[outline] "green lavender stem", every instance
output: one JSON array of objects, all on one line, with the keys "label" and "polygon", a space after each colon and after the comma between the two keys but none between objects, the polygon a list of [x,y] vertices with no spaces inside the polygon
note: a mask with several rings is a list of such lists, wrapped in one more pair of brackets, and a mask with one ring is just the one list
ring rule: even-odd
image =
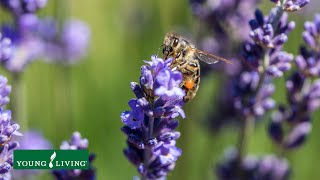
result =
[{"label": "green lavender stem", "polygon": [[73,121],[72,98],[71,77],[71,71],[70,67],[66,66],[57,65],[56,68],[57,79],[55,93],[56,94],[55,99],[56,103],[55,109],[56,107],[55,113],[57,114],[60,124],[61,122],[62,127],[67,127],[66,132],[73,131],[75,127],[74,119]]},{"label": "green lavender stem", "polygon": [[238,143],[239,154],[240,160],[239,158],[239,163],[242,163],[243,159],[245,156],[247,152],[247,148],[250,136],[252,134],[255,124],[255,119],[253,116],[249,116],[244,119],[244,123],[242,123],[242,128],[241,126],[240,133]]}]

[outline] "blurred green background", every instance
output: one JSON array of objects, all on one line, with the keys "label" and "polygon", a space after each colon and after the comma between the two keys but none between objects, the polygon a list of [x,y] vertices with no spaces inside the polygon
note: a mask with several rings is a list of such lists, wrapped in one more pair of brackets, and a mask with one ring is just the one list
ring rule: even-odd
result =
[{"label": "blurred green background", "polygon": [[[83,20],[90,26],[92,34],[91,46],[87,58],[75,65],[66,67],[39,61],[32,63],[25,71],[22,78],[22,83],[23,96],[21,100],[23,104],[23,116],[28,122],[28,127],[42,132],[53,144],[55,148],[59,148],[61,141],[69,139],[72,132],[79,131],[85,137],[89,139],[89,150],[97,155],[94,165],[97,170],[97,179],[126,180],[138,174],[135,167],[128,162],[123,155],[122,150],[126,146],[125,142],[126,138],[120,130],[122,123],[119,116],[122,111],[130,109],[127,104],[128,100],[134,96],[128,84],[132,81],[138,81],[142,60],[149,60],[152,54],[156,54],[166,32],[173,31],[181,31],[194,32],[197,19],[193,17],[188,2],[184,0],[133,0],[129,1],[125,0],[110,1],[100,0],[91,1],[85,0],[71,0],[69,9],[71,16]],[[213,111],[215,105],[211,99],[217,95],[217,88],[218,83],[214,74],[202,79],[201,86],[196,99],[185,106],[187,118],[180,121],[180,130],[182,135],[178,142],[178,146],[183,149],[183,154],[178,161],[175,170],[169,174],[168,179],[182,179],[186,180],[201,179],[216,179],[214,175],[214,163],[220,159],[224,149],[236,144],[237,132],[230,127],[219,133],[209,132],[202,124],[207,112]],[[285,154],[292,164],[293,179],[315,179],[320,176],[317,165],[320,161],[319,155],[320,147],[320,141],[316,138],[320,136],[318,114],[314,115],[314,130],[306,144],[302,148]],[[272,153],[276,151],[266,133],[266,126],[262,122],[255,131],[250,140],[249,153],[260,155]],[[290,36],[290,40],[286,47],[288,51],[296,53],[301,42],[301,34],[303,22],[303,18],[313,19],[312,14],[304,16],[294,13],[290,18],[297,20],[297,28]],[[284,99],[283,78],[276,81],[277,87],[276,99]],[[48,6],[40,12],[40,16],[53,14],[55,0],[49,0]],[[261,6],[266,13],[272,5],[269,1],[265,1]],[[52,179],[47,175],[43,175],[38,179]],[[12,80],[8,74],[2,71],[6,75]]]}]

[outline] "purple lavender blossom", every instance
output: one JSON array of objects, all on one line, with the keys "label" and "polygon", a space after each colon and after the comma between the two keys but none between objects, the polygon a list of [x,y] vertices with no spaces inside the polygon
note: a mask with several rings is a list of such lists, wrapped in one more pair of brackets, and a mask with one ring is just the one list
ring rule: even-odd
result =
[{"label": "purple lavender blossom", "polygon": [[289,179],[290,173],[290,169],[289,164],[287,160],[283,158],[277,157],[274,155],[266,155],[259,160],[258,166],[256,171],[258,179],[269,180],[284,180]]},{"label": "purple lavender blossom", "polygon": [[[271,97],[273,93],[275,88],[274,88],[273,84],[265,82],[262,86],[260,91],[256,92],[259,84],[259,74],[254,71],[249,72],[244,72],[240,74],[239,79],[235,79],[233,85],[232,89],[233,89],[234,107],[239,111],[240,115],[245,116],[249,116],[253,115],[255,117],[260,117],[264,115],[266,111],[267,111],[275,107],[275,101]],[[257,93],[255,97],[251,95]]]},{"label": "purple lavender blossom", "polygon": [[9,110],[4,110],[0,109],[0,131],[1,135],[0,140],[0,144],[6,144],[7,142],[11,140],[11,139],[14,135],[19,136],[23,135],[17,130],[21,127],[17,124],[12,122],[11,111]]},{"label": "purple lavender blossom", "polygon": [[23,136],[17,138],[17,141],[19,141],[19,145],[20,145],[18,149],[31,149],[29,150],[36,149],[52,149],[52,146],[50,142],[39,132],[34,130],[30,130],[30,131],[25,132],[24,131]]},{"label": "purple lavender blossom", "polygon": [[[255,19],[250,21],[251,30],[250,35],[251,41],[244,42],[241,49],[241,53],[244,61],[250,70],[245,65],[240,71],[232,80],[231,92],[231,98],[225,98],[233,103],[234,107],[239,112],[229,111],[236,117],[244,121],[240,131],[239,145],[237,150],[227,153],[225,160],[217,166],[217,174],[219,179],[264,179],[269,180],[278,179],[280,180],[289,178],[290,171],[288,162],[282,158],[271,155],[259,159],[250,156],[246,156],[246,148],[248,139],[253,122],[263,115],[268,110],[275,108],[275,101],[271,99],[274,89],[272,82],[273,78],[283,76],[285,72],[289,71],[291,67],[290,63],[293,59],[293,55],[281,50],[288,38],[288,34],[292,31],[295,26],[295,22],[288,22],[288,15],[283,11],[293,11],[294,8],[290,9],[287,4],[281,4],[280,1],[272,1],[277,3],[278,7],[272,9],[268,17],[264,17],[261,11],[257,10],[255,13]],[[293,74],[286,84],[288,93],[288,106],[280,105],[278,111],[272,116],[272,120],[268,128],[270,137],[279,145],[281,150],[293,149],[301,146],[307,138],[312,128],[311,124],[310,113],[320,107],[319,97],[320,81],[311,82],[302,71]],[[299,1],[290,1],[301,7],[306,4],[299,4]],[[305,38],[308,44],[312,44],[312,38]]]},{"label": "purple lavender blossom", "polygon": [[7,9],[16,16],[19,16],[26,13],[33,13],[42,8],[46,6],[47,2],[47,0],[2,0],[0,1],[0,5],[1,5]]},{"label": "purple lavender blossom", "polygon": [[[287,95],[289,106],[287,107],[283,105],[279,107],[278,111],[273,114],[271,123],[269,125],[269,134],[273,141],[283,148],[287,149],[291,149],[299,147],[304,143],[310,133],[312,128],[311,119],[311,113],[320,107],[320,80],[316,80],[311,85],[310,82],[302,73],[295,72],[286,83],[287,89]],[[289,128],[285,128],[288,126]],[[287,131],[283,130],[287,129]]]},{"label": "purple lavender blossom", "polygon": [[270,12],[269,17],[265,18],[260,10],[256,10],[255,15],[255,19],[250,20],[249,24],[250,24],[252,30],[249,34],[252,40],[257,44],[261,45],[262,47],[273,48],[281,48],[283,44],[287,41],[288,37],[286,36],[294,29],[295,25],[296,24],[292,21],[288,23],[288,16],[286,13],[282,14],[282,15],[277,24],[273,24],[279,10],[278,8],[273,8]]},{"label": "purple lavender blossom", "polygon": [[71,137],[71,138],[69,142],[67,141],[63,141],[60,147],[60,149],[67,150],[67,149],[72,150],[81,150],[88,149],[88,140],[86,138],[82,138],[81,134],[78,132],[74,132]]},{"label": "purple lavender blossom", "polygon": [[9,100],[9,95],[11,92],[11,86],[7,84],[8,82],[7,78],[3,76],[0,75],[0,107],[2,107],[9,103],[10,99]]},{"label": "purple lavender blossom", "polygon": [[[225,100],[234,107],[229,107],[225,110],[220,110],[218,115],[213,115],[213,121],[218,121],[214,123],[220,127],[222,122],[232,122],[232,120],[237,120],[237,125],[238,123],[239,116],[245,119],[250,116],[256,118],[262,117],[266,112],[274,108],[276,103],[271,97],[275,89],[272,83],[272,77],[281,77],[283,74],[291,69],[291,62],[293,59],[293,55],[281,50],[283,45],[287,40],[287,36],[295,26],[295,22],[288,22],[288,16],[278,8],[273,8],[268,17],[265,17],[260,10],[255,10],[255,18],[249,21],[252,30],[248,33],[251,39],[243,42],[240,51],[242,62],[239,69],[229,77],[230,82],[227,82],[222,91],[225,92],[225,89],[231,89],[229,93],[224,93],[226,97],[220,99]],[[217,102],[220,104],[226,104],[222,102]]]},{"label": "purple lavender blossom", "polygon": [[[320,21],[316,16],[314,23],[309,22],[305,23],[305,30],[303,34],[304,39],[310,50],[305,47],[301,47],[301,54],[295,59],[300,72],[293,73],[293,74],[286,84],[288,92],[288,97],[289,107],[280,106],[278,111],[272,116],[272,120],[268,128],[270,137],[282,148],[287,149],[291,149],[299,147],[303,144],[311,131],[310,113],[311,113],[320,106],[319,96],[317,92],[319,91],[319,82],[315,80],[314,84],[310,84],[310,80],[307,80],[306,76],[316,76],[320,74],[317,66],[319,57],[319,49],[317,53],[316,43],[317,37],[320,31],[317,30],[317,26]],[[284,129],[289,129],[285,133]],[[285,128],[285,126],[289,126],[289,128]]]},{"label": "purple lavender blossom", "polygon": [[11,141],[14,136],[21,136],[21,135],[20,131],[18,133],[19,125],[13,122],[12,123],[11,112],[8,110],[4,110],[0,109],[0,145],[1,143],[0,152],[0,157],[1,161],[0,162],[0,178],[6,180],[12,179],[11,178],[11,176],[10,172],[12,168],[13,164],[13,150],[18,147],[19,144],[15,141]]},{"label": "purple lavender blossom", "polygon": [[63,42],[66,53],[66,59],[72,61],[79,59],[85,56],[86,55],[86,51],[88,47],[90,38],[90,30],[87,25],[83,22],[79,20],[70,20],[65,23],[62,34],[62,42]]},{"label": "purple lavender blossom", "polygon": [[295,60],[297,66],[301,72],[308,76],[315,77],[319,77],[320,75],[320,22],[320,14],[316,14],[313,22],[307,21],[304,25],[304,31],[302,35],[305,42],[305,46],[300,47],[300,55],[297,56]]},{"label": "purple lavender blossom", "polygon": [[176,161],[181,154],[181,150],[176,147],[176,140],[180,137],[180,133],[174,130],[178,127],[178,121],[173,119],[179,115],[185,118],[184,112],[181,107],[183,103],[183,98],[185,93],[179,86],[182,80],[182,76],[180,72],[171,70],[169,66],[173,59],[169,59],[165,61],[155,56],[153,56],[151,61],[141,67],[140,84],[133,82],[131,83],[131,87],[137,98],[129,101],[129,106],[131,107],[131,111],[124,111],[121,115],[122,122],[126,125],[122,126],[122,131],[128,136],[127,141],[128,147],[123,151],[128,160],[135,165],[143,178],[152,179],[164,178],[168,173],[174,169]]},{"label": "purple lavender blossom", "polygon": [[[93,168],[92,163],[95,157],[95,155],[90,153],[89,158],[89,169],[87,170],[55,170],[52,172],[56,179],[59,180],[64,180],[81,179],[92,180],[96,179],[95,173],[95,169]],[[71,137],[70,141],[63,141],[60,147],[60,149],[65,150],[83,150],[88,149],[88,140],[84,138],[82,138],[81,134],[78,132],[74,132]]]},{"label": "purple lavender blossom", "polygon": [[223,161],[217,164],[216,169],[216,173],[219,180],[242,179],[265,180],[285,180],[289,178],[290,174],[290,168],[288,163],[285,159],[277,157],[273,155],[267,155],[260,158],[253,156],[246,156],[241,162],[239,158],[239,153],[234,149],[229,149],[225,152]]},{"label": "purple lavender blossom", "polygon": [[15,26],[5,25],[2,28],[2,32],[3,36],[8,38],[12,41],[11,45],[12,50],[10,58],[7,59],[1,62],[8,71],[16,73],[23,71],[27,64],[38,58],[40,58],[43,50],[42,40],[34,34],[36,33],[34,32],[38,22],[38,20],[36,16],[32,14],[25,14],[20,16],[19,20]]},{"label": "purple lavender blossom", "polygon": [[268,74],[275,77],[282,77],[284,73],[290,70],[292,66],[291,67],[291,62],[294,58],[292,54],[282,51],[277,51],[270,54],[270,63],[268,68],[267,71]]},{"label": "purple lavender blossom", "polygon": [[45,47],[44,54],[45,58],[52,62],[67,64],[71,64],[75,63],[81,59],[86,56],[87,50],[89,45],[90,37],[90,30],[88,26],[83,22],[79,20],[67,20],[62,28],[61,34],[59,34],[58,26],[56,21],[52,19],[46,18],[39,23],[38,32],[44,41]]},{"label": "purple lavender blossom", "polygon": [[29,64],[34,60],[38,58],[40,58],[41,50],[41,42],[37,40],[39,39],[35,39],[32,37],[28,38],[26,38],[20,41],[18,44],[14,45],[14,54],[8,61],[4,62],[4,65],[6,69],[12,72],[17,73],[22,72],[28,64]]},{"label": "purple lavender blossom", "polygon": [[18,148],[18,143],[16,142],[8,142],[0,148],[0,160],[1,158],[0,165],[0,178],[4,180],[10,180],[11,178],[11,174],[10,172],[13,167],[13,151],[17,146]]},{"label": "purple lavender blossom", "polygon": [[[249,23],[252,30],[249,34],[251,38],[254,42],[245,42],[242,47],[242,55],[245,60],[252,68],[257,69],[263,65],[262,60],[264,63],[269,62],[268,67],[265,67],[268,74],[272,76],[278,77],[282,76],[284,72],[288,71],[291,67],[290,63],[293,59],[293,55],[283,51],[281,51],[282,45],[286,42],[288,38],[288,34],[294,29],[295,25],[294,21],[288,22],[288,15],[285,13],[281,13],[281,11],[278,7],[271,10],[269,17],[265,18],[260,10],[256,10],[255,15],[255,19],[252,19]],[[280,15],[280,17],[276,17]],[[264,59],[267,58],[268,60]]]}]

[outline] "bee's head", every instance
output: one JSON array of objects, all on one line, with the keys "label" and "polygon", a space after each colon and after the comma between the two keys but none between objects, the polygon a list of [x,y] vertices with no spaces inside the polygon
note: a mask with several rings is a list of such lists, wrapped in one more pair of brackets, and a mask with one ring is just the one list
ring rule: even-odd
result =
[{"label": "bee's head", "polygon": [[168,58],[169,56],[173,55],[177,48],[179,44],[180,40],[179,36],[177,34],[170,32],[172,33],[167,33],[164,39],[164,41],[162,45],[160,46],[163,47],[163,56],[164,58]]},{"label": "bee's head", "polygon": [[177,46],[179,43],[180,39],[178,35],[176,33],[170,32],[171,33],[167,33],[164,39],[163,46],[171,46],[173,48],[177,47]]}]

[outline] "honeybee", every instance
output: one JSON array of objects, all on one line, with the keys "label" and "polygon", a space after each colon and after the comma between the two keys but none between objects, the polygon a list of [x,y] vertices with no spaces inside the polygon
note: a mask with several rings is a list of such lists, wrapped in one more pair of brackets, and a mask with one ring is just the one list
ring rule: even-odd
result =
[{"label": "honeybee", "polygon": [[193,45],[183,38],[172,32],[165,35],[164,41],[161,47],[163,47],[163,59],[166,59],[172,56],[173,60],[170,66],[171,70],[177,70],[181,72],[183,76],[183,79],[180,86],[186,93],[183,99],[184,102],[187,102],[194,98],[198,90],[200,81],[200,67],[199,60],[200,60],[208,64],[213,64],[222,61],[229,64],[233,63],[230,61],[215,55],[207,53],[197,49]]}]

